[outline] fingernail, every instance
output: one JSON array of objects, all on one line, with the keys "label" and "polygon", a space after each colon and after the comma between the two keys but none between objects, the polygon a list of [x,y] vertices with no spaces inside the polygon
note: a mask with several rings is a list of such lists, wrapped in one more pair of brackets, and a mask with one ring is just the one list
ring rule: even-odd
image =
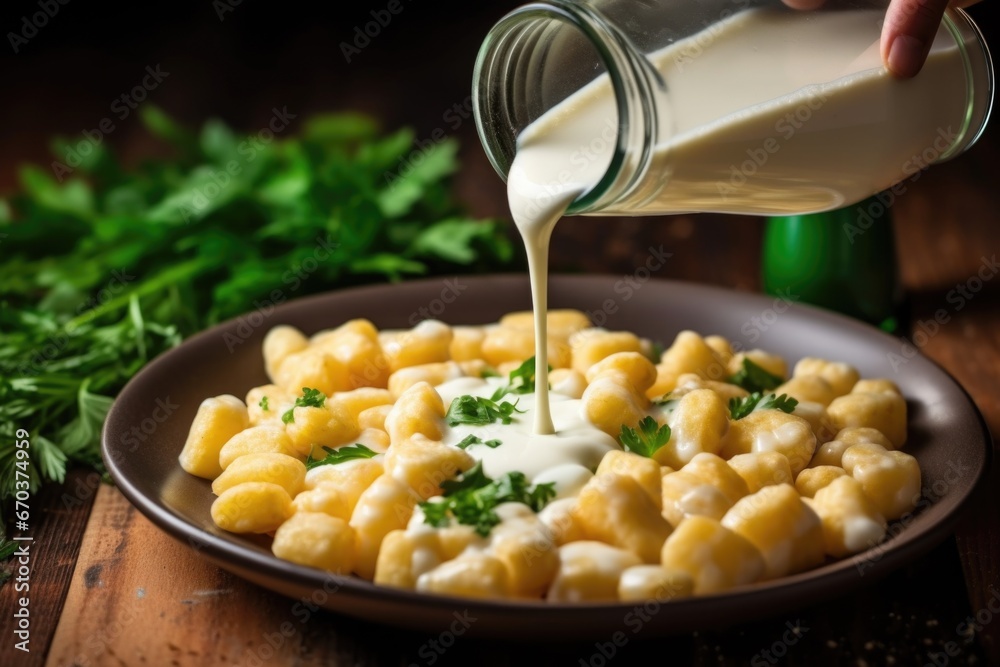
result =
[{"label": "fingernail", "polygon": [[897,76],[907,78],[915,76],[920,70],[924,56],[924,45],[922,41],[909,35],[897,35],[893,41],[890,47],[887,59],[887,66],[891,73]]}]

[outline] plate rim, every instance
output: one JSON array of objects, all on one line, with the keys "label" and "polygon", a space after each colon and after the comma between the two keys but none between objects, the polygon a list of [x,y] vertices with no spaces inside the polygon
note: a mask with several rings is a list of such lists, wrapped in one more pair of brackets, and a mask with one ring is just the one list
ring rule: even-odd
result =
[{"label": "plate rim", "polygon": [[[124,403],[121,399],[148,374],[168,364],[188,349],[212,340],[254,311],[248,311],[197,333],[146,363],[122,388],[109,411],[101,433],[101,456],[116,487],[153,525],[226,570],[228,563],[316,589],[331,580],[337,584],[337,594],[364,598],[398,605],[402,603],[453,609],[472,606],[485,612],[530,614],[591,614],[598,612],[626,613],[635,607],[636,602],[564,603],[518,600],[482,600],[382,586],[353,575],[338,575],[287,561],[220,537],[179,516],[139,490],[118,466],[111,437],[112,424],[120,419]],[[711,608],[723,603],[746,604],[767,595],[769,608],[807,605],[838,594],[830,589],[845,580],[860,578],[853,565],[874,550],[883,549],[869,575],[875,582],[927,552],[946,539],[976,493],[981,490],[993,462],[992,436],[982,413],[968,391],[943,366],[916,349],[917,357],[933,366],[957,388],[978,421],[977,435],[982,445],[982,462],[971,483],[959,490],[946,514],[916,535],[897,543],[905,531],[865,551],[806,571],[713,594],[692,596],[663,603],[692,609]],[[401,282],[347,287],[288,300],[274,307],[271,327],[281,324],[281,311],[316,304],[343,294],[403,288],[418,290],[450,276],[442,276]],[[877,334],[888,342],[900,339],[865,323],[809,304],[795,302],[792,308],[841,328],[845,326],[865,335]],[[667,289],[742,296],[756,300],[770,301],[772,295],[694,282],[653,278],[647,281]],[[600,283],[608,286],[619,277],[612,273],[576,274],[555,273],[550,276],[550,288],[557,283]],[[502,273],[478,275],[456,275],[457,279],[475,282],[504,281],[527,284],[525,274]],[[265,585],[270,590],[288,598],[288,594]],[[790,598],[803,598],[801,605]]]}]

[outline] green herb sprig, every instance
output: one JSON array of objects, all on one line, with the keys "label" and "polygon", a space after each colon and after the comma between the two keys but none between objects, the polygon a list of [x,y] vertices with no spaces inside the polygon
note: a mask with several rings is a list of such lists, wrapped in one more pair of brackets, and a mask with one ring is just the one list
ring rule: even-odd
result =
[{"label": "green herb sprig", "polygon": [[782,377],[772,374],[748,358],[743,358],[741,369],[735,374],[727,379],[729,383],[737,385],[751,393],[768,391],[776,388],[785,381]]},{"label": "green herb sprig", "polygon": [[661,448],[669,442],[671,435],[671,429],[667,424],[659,425],[653,417],[647,416],[639,422],[637,430],[626,425],[622,426],[619,440],[626,451],[638,454],[647,457],[651,457]]},{"label": "green herb sprig", "polygon": [[470,395],[464,395],[454,399],[449,407],[445,417],[448,426],[465,425],[486,425],[499,422],[506,425],[511,423],[514,419],[513,414],[525,412],[516,408],[517,402],[512,404],[506,401],[498,403],[493,400]]},{"label": "green herb sprig", "polygon": [[[535,357],[533,356],[523,362],[520,366],[509,373],[508,384],[497,389],[491,397],[491,401],[498,401],[504,396],[508,394],[522,395],[534,392],[536,383],[536,366]],[[553,367],[549,366],[547,370],[551,371]]]},{"label": "green herb sprig", "polygon": [[773,393],[765,395],[759,392],[755,392],[746,397],[736,398],[731,398],[728,405],[731,419],[736,420],[742,419],[757,410],[773,409],[792,414],[799,401],[784,394],[777,396]]},{"label": "green herb sprig", "polygon": [[[350,113],[294,118],[295,110],[281,112],[288,128],[266,141],[256,132],[241,135],[215,119],[192,132],[147,102],[136,113],[148,132],[164,142],[168,158],[145,160],[136,167],[122,165],[103,142],[70,166],[67,157],[79,138],[55,139],[53,163],[21,168],[19,190],[0,200],[0,447],[0,533],[4,532],[2,511],[14,490],[15,431],[21,427],[31,434],[31,490],[48,481],[63,481],[68,465],[81,464],[101,469],[100,431],[114,395],[149,360],[199,330],[253,309],[266,311],[287,300],[337,287],[398,280],[406,276],[509,269],[514,255],[503,222],[469,219],[456,204],[447,178],[457,170],[457,144],[449,139],[429,145],[418,163],[409,164],[416,134],[407,128],[387,135],[367,116]],[[247,341],[234,336],[222,342],[233,352]]]},{"label": "green herb sprig", "polygon": [[491,439],[484,441],[479,437],[471,433],[458,443],[457,442],[457,447],[461,449],[467,449],[474,445],[484,445],[489,448],[494,449],[502,445],[502,441],[498,439]]},{"label": "green herb sprig", "polygon": [[317,467],[325,465],[334,465],[357,459],[367,459],[375,457],[379,454],[362,444],[358,443],[353,445],[336,448],[331,448],[323,445],[322,449],[327,453],[325,457],[321,459],[313,459],[311,453],[305,462],[306,469],[310,470]]},{"label": "green herb sprig", "polygon": [[484,537],[489,535],[493,527],[501,522],[494,509],[499,505],[508,502],[518,502],[529,506],[533,511],[538,512],[556,496],[555,483],[538,484],[531,488],[522,472],[510,472],[494,480],[485,475],[480,461],[474,466],[454,479],[442,482],[443,499],[438,501],[420,503],[426,523],[436,527],[446,527],[454,520],[460,524],[473,526],[477,534]]},{"label": "green herb sprig", "polygon": [[294,407],[310,407],[323,408],[327,397],[316,388],[302,387],[302,396],[296,398],[292,408],[283,413],[281,419],[284,424],[294,423]]}]

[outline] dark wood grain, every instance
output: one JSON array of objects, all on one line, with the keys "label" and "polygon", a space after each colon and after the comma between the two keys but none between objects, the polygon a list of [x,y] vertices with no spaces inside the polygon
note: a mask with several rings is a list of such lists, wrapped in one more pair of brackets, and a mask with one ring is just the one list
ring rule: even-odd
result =
[{"label": "dark wood grain", "polygon": [[[17,166],[28,160],[48,163],[47,141],[54,133],[76,136],[108,114],[108,102],[130,86],[146,64],[161,62],[172,76],[149,98],[192,125],[214,114],[247,131],[259,127],[275,104],[298,114],[352,108],[376,114],[391,128],[410,123],[422,139],[443,125],[441,113],[468,95],[473,58],[486,28],[520,0],[448,5],[439,13],[414,3],[377,45],[346,65],[335,47],[371,4],[358,2],[350,17],[301,15],[304,9],[244,2],[222,23],[206,2],[170,3],[153,27],[136,4],[72,5],[21,55],[6,53],[4,123],[0,123],[0,191],[14,186]],[[91,515],[92,496],[67,509],[62,499],[87,473],[72,473],[66,485],[47,488],[31,502],[40,516],[32,531],[40,548],[33,576],[33,654],[11,658],[8,640],[0,641],[0,665],[41,665],[50,644],[49,665],[345,665],[467,665],[600,664],[594,653],[607,638],[589,636],[574,644],[528,646],[504,642],[459,641],[442,656],[432,649],[432,638],[316,611],[304,622],[291,613],[292,602],[222,572],[153,527],[114,489],[102,488]],[[1000,585],[1000,478],[997,468],[950,540],[913,565],[855,595],[807,607],[795,615],[673,639],[631,642],[614,657],[614,664],[648,663],[709,665],[907,665],[941,664],[950,641],[959,649],[946,665],[1000,664],[1000,617],[969,633],[964,619],[988,609]],[[994,433],[1000,433],[1000,275],[958,309],[948,293],[978,272],[984,258],[1000,253],[999,132],[994,125],[977,147],[959,159],[922,174],[893,205],[902,280],[912,306],[909,333],[916,341],[938,309],[950,316],[920,348],[966,387]],[[630,275],[652,245],[674,253],[657,276],[758,290],[761,219],[703,215],[637,219],[572,218],[559,225],[552,242],[554,270]],[[470,120],[447,132],[461,140],[463,167],[455,181],[456,192],[476,215],[507,217],[504,187],[484,157]],[[107,140],[132,161],[157,149],[133,115]],[[785,636],[790,622],[802,638],[772,662],[762,654]],[[11,609],[12,586],[0,586],[0,609]],[[12,10],[14,25],[34,1]],[[74,63],[72,88],[66,89],[67,63]],[[257,664],[267,646],[274,654]]]},{"label": "dark wood grain", "polygon": [[[903,278],[912,300],[911,337],[921,351],[954,375],[976,402],[994,436],[994,456],[997,452],[996,435],[1000,433],[1000,394],[997,390],[1000,370],[1000,275],[994,266],[1000,254],[1000,193],[994,185],[999,154],[995,131],[961,159],[930,172],[898,201],[896,223]],[[1000,605],[1000,478],[995,461],[989,479],[955,532],[971,604],[971,615],[980,615],[978,637],[992,664],[1000,664]]]},{"label": "dark wood grain", "polygon": [[[267,592],[206,563],[187,546],[168,537],[139,514],[118,491],[105,487],[98,494],[47,664],[53,667],[87,666],[178,665],[197,667],[225,664],[344,665],[416,664],[513,666],[599,664],[603,653],[610,653],[611,632],[607,637],[588,637],[572,643],[526,644],[458,639],[445,649],[437,636],[397,630],[320,611],[305,614],[295,611],[296,601]],[[631,641],[615,650],[615,660],[626,665],[653,651],[684,664],[711,665],[782,664],[803,666],[838,665],[864,660],[871,665],[917,665],[951,641],[962,647],[962,665],[983,655],[969,635],[956,635],[954,629],[968,614],[954,542],[949,541],[918,563],[853,596],[751,624],[727,628],[713,628],[688,636],[650,640],[623,623]]]},{"label": "dark wood grain", "polygon": [[[64,484],[48,486],[30,500],[30,528],[25,534],[33,538],[28,549],[31,560],[29,582],[30,654],[14,649],[12,635],[5,630],[0,645],[0,665],[41,665],[51,644],[64,605],[95,493],[101,483],[97,473],[78,470],[68,474]],[[24,596],[26,592],[18,592],[12,580],[0,587],[0,608],[5,613],[0,628],[12,628],[10,614],[14,612],[17,598]],[[10,561],[6,565],[14,568],[15,563]]]}]

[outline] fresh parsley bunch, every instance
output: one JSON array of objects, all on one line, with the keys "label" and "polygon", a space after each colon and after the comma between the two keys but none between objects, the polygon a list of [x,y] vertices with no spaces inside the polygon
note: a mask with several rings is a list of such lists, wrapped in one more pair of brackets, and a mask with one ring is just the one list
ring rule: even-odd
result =
[{"label": "fresh parsley bunch", "polygon": [[439,500],[420,503],[420,507],[424,515],[425,523],[437,527],[449,526],[452,520],[461,524],[473,526],[478,535],[485,537],[489,535],[493,527],[501,522],[494,509],[499,505],[507,502],[520,502],[538,512],[556,496],[555,483],[539,484],[531,487],[524,474],[516,471],[507,473],[494,481],[483,472],[481,461],[474,466],[454,479],[441,482],[443,497]]},{"label": "fresh parsley bunch", "polygon": [[[31,490],[46,481],[61,481],[71,461],[100,468],[99,432],[114,395],[148,360],[206,326],[267,304],[333,288],[418,275],[495,270],[511,265],[513,249],[500,223],[470,219],[455,205],[446,179],[457,169],[455,141],[447,140],[431,145],[405,170],[399,169],[415,144],[412,130],[383,133],[372,119],[358,114],[323,115],[302,121],[298,133],[239,135],[220,121],[210,120],[194,133],[147,103],[140,112],[147,130],[166,143],[168,158],[148,160],[136,167],[124,166],[102,145],[96,145],[71,172],[30,165],[20,171],[21,190],[0,201],[0,484],[0,508],[13,491],[14,432],[19,427],[31,432]],[[56,139],[54,154],[65,155],[68,142]]]}]

